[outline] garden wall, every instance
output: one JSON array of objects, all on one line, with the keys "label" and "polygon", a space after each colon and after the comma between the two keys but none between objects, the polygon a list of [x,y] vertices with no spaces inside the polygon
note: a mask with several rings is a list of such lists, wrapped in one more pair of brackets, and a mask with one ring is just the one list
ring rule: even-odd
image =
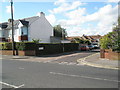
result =
[{"label": "garden wall", "polygon": [[111,50],[113,49],[101,49],[100,52],[100,56],[101,58],[105,58],[111,60],[120,60],[120,52],[115,52]]},{"label": "garden wall", "polygon": [[[15,51],[16,55],[23,56],[35,56],[36,54],[34,50],[27,50],[25,51]],[[13,55],[13,51],[11,50],[0,50],[0,54],[3,55]]]}]

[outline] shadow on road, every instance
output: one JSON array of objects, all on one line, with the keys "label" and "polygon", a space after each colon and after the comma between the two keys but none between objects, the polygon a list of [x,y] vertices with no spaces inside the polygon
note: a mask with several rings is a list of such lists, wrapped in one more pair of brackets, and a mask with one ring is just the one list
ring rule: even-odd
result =
[{"label": "shadow on road", "polygon": [[67,55],[79,53],[91,53],[89,52],[93,53],[97,52],[95,53],[100,52],[100,49],[92,49],[94,50],[84,51],[79,51],[67,52],[56,54],[44,55],[40,55],[36,57],[45,57],[43,58],[48,57],[55,57]]}]

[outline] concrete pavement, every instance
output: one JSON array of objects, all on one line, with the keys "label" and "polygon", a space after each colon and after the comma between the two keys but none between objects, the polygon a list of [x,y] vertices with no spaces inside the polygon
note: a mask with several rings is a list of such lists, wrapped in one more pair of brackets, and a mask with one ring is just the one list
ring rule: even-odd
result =
[{"label": "concrete pavement", "polygon": [[82,63],[82,64],[94,67],[104,68],[111,69],[119,69],[118,61],[119,62],[118,60],[111,60],[100,58],[100,53],[95,53],[97,54],[93,54],[84,58],[79,58],[81,59],[77,60],[78,63]]}]

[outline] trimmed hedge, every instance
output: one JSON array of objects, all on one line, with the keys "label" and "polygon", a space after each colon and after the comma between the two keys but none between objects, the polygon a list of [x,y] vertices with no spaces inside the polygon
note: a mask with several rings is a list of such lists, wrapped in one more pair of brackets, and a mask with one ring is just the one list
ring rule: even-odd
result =
[{"label": "trimmed hedge", "polygon": [[16,45],[16,49],[19,50],[35,50],[36,46],[36,43],[27,42],[29,43],[25,42],[26,43],[22,42],[17,42]]},{"label": "trimmed hedge", "polygon": [[[54,54],[63,53],[63,46],[64,48],[64,52],[66,52],[77,51],[79,46],[79,44],[77,43],[63,43],[65,44],[61,43],[57,43],[53,44],[54,43],[50,44],[52,43],[39,43],[39,44],[31,42],[16,42],[15,45],[16,46],[16,50],[24,50],[22,51],[27,50],[35,50],[36,52],[36,54],[37,56],[42,55]],[[9,43],[7,42],[5,43],[0,43],[1,44],[0,47],[1,50],[12,50],[12,44],[10,41]],[[39,50],[39,48],[44,48],[41,50]]]},{"label": "trimmed hedge", "polygon": [[[35,50],[36,46],[36,43],[28,42],[16,42],[15,45],[16,46],[15,49],[18,50]],[[12,50],[12,43],[10,42],[6,42],[4,43],[0,43],[0,50]]]},{"label": "trimmed hedge", "polygon": [[4,43],[0,43],[0,50],[12,50],[12,43],[10,42],[6,42]]},{"label": "trimmed hedge", "polygon": [[64,52],[77,51],[79,46],[79,44],[77,43],[67,43],[63,44],[64,48]]},{"label": "trimmed hedge", "polygon": [[[57,43],[59,44],[37,44],[36,53],[36,55],[42,55],[53,54],[62,53],[63,51],[63,46],[64,48],[64,52],[66,52],[77,51],[79,46],[79,44],[75,43],[63,43],[65,44],[61,43]],[[39,50],[40,47],[43,47],[43,50]]]},{"label": "trimmed hedge", "polygon": [[[37,44],[36,53],[37,56],[42,55],[54,54],[61,53],[63,52],[62,47],[63,49],[62,44]],[[41,48],[42,46],[43,50],[39,50],[39,48]]]}]

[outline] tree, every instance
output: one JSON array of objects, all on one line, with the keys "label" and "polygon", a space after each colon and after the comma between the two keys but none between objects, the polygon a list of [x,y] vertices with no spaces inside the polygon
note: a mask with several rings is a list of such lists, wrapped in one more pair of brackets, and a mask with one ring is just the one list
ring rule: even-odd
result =
[{"label": "tree", "polygon": [[111,45],[111,39],[107,36],[109,35],[106,35],[100,39],[100,43],[101,49],[109,49]]},{"label": "tree", "polygon": [[74,38],[72,42],[75,43],[79,43],[83,44],[84,42],[85,41],[79,38]]},{"label": "tree", "polygon": [[66,29],[62,28],[61,25],[57,25],[53,27],[54,32],[54,36],[57,37],[65,38],[67,35]]},{"label": "tree", "polygon": [[102,49],[113,49],[111,50],[120,52],[120,26],[119,28],[120,24],[120,16],[118,19],[118,25],[115,26],[117,27],[114,27],[112,32],[110,32],[106,35],[100,39],[100,44]]},{"label": "tree", "polygon": [[77,43],[90,45],[91,44],[89,40],[85,40],[78,38],[74,38],[73,43]]}]

